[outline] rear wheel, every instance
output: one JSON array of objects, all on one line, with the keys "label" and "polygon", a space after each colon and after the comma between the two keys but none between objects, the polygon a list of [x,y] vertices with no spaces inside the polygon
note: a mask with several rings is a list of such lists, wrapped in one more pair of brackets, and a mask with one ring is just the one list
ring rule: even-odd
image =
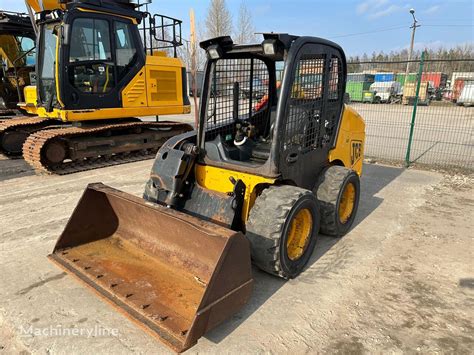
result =
[{"label": "rear wheel", "polygon": [[321,214],[321,232],[328,235],[340,237],[346,234],[353,224],[358,207],[360,195],[360,183],[358,175],[353,170],[340,166],[330,166],[323,174],[321,182],[317,188],[316,195],[320,204]]},{"label": "rear wheel", "polygon": [[319,207],[315,196],[308,190],[293,186],[273,186],[264,190],[257,199],[250,213],[246,235],[251,244],[252,259],[255,265],[267,272],[285,278],[293,278],[302,272],[314,249],[319,228]]}]

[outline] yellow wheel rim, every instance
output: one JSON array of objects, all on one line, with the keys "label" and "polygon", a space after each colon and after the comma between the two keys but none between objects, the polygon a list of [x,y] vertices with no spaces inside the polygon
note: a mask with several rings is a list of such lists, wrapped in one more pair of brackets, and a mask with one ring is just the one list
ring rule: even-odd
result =
[{"label": "yellow wheel rim", "polygon": [[288,258],[293,261],[299,259],[303,254],[310,239],[313,223],[313,219],[310,210],[305,208],[298,211],[292,220],[288,233],[287,242],[287,250]]},{"label": "yellow wheel rim", "polygon": [[352,214],[354,207],[356,192],[355,187],[352,183],[348,183],[345,187],[343,192],[341,198],[339,206],[339,218],[341,223],[344,224],[349,220]]}]

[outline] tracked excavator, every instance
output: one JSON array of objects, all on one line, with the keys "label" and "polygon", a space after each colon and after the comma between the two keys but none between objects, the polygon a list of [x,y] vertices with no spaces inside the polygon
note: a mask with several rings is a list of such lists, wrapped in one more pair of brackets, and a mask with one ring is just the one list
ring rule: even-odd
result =
[{"label": "tracked excavator", "polygon": [[151,158],[165,141],[172,136],[192,130],[190,125],[167,121],[155,122],[142,120],[138,117],[190,113],[190,107],[187,95],[184,64],[176,56],[177,47],[181,44],[181,21],[161,15],[154,15],[140,10],[141,6],[132,0],[71,0],[49,1],[27,0],[35,16],[35,24],[38,29],[37,63],[36,67],[37,85],[25,88],[26,106],[34,106],[36,117],[23,117],[0,124],[0,147],[3,153],[8,155],[23,154],[23,158],[38,171],[61,174],[85,170],[98,167]]},{"label": "tracked excavator", "polygon": [[11,12],[0,10],[0,116],[0,120],[14,117],[25,113],[26,110],[22,110],[17,106],[24,103],[23,91],[26,86],[30,85],[35,73],[35,32],[29,16],[23,13]]},{"label": "tracked excavator", "polygon": [[[319,38],[272,33],[264,35],[263,42],[249,45],[235,45],[230,37],[220,37],[200,43],[208,56],[201,98],[198,129],[169,139],[158,152],[142,199],[97,183],[88,185],[49,258],[91,288],[117,308],[176,351],[181,352],[193,346],[199,338],[241,309],[250,299],[253,281],[250,262],[270,274],[287,279],[295,278],[306,268],[321,233],[339,237],[347,233],[353,224],[358,208],[365,136],[365,122],[354,110],[343,104],[347,69],[344,52],[338,44]],[[284,69],[281,86],[277,88],[277,67]]]}]

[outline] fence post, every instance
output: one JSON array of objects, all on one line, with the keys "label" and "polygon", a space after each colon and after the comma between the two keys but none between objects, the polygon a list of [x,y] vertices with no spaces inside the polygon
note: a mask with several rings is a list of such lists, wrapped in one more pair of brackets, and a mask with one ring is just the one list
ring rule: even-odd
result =
[{"label": "fence post", "polygon": [[[425,51],[423,51],[421,55],[421,59],[417,77],[417,82],[416,91],[413,108],[410,129],[408,144],[406,153],[405,162],[406,167],[409,167],[410,163],[410,157],[415,123],[416,114],[420,88],[424,62],[425,56]],[[407,79],[405,76],[405,85]]]}]

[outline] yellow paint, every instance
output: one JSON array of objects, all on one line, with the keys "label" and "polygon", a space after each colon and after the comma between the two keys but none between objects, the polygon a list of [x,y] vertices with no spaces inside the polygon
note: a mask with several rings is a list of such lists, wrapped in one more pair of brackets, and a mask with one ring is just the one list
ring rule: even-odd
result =
[{"label": "yellow paint", "polygon": [[345,104],[344,107],[343,112],[335,148],[329,152],[329,162],[341,161],[345,167],[353,169],[360,176],[362,173],[365,139],[365,124],[363,119],[355,110]]},{"label": "yellow paint", "polygon": [[60,45],[59,36],[56,36],[56,45],[55,64],[55,76],[56,94],[56,98],[58,102],[61,107],[65,107],[61,99],[60,91],[59,78],[59,62],[60,64],[59,57],[59,47]]},{"label": "yellow paint", "polygon": [[109,81],[109,65],[106,65],[106,81],[104,85],[103,91],[104,93],[106,92]]},{"label": "yellow paint", "polygon": [[271,185],[275,183],[276,179],[263,177],[251,174],[230,170],[220,168],[207,165],[195,164],[195,174],[197,183],[202,187],[216,192],[225,193],[232,192],[234,187],[230,179],[232,177],[236,180],[242,180],[246,187],[242,215],[242,219],[245,225],[248,218],[249,213],[255,201],[257,192],[256,188],[260,185]]},{"label": "yellow paint", "polygon": [[341,198],[339,206],[339,210],[338,212],[340,221],[343,225],[349,220],[353,212],[356,193],[355,187],[352,183],[348,183],[344,189]]},{"label": "yellow paint", "polygon": [[137,74],[127,85],[122,92],[122,101],[123,107],[141,107],[148,106],[146,85],[146,81],[145,68],[143,67]]},{"label": "yellow paint", "polygon": [[60,9],[65,10],[66,6],[66,4],[64,3],[60,3],[59,0],[26,0],[27,4],[37,13],[46,10],[51,10]]},{"label": "yellow paint", "polygon": [[149,106],[174,105],[183,105],[182,80],[185,80],[182,75],[183,64],[180,59],[167,57],[153,56],[147,56],[145,65],[147,88],[147,98]]},{"label": "yellow paint", "polygon": [[113,16],[122,18],[130,20],[133,24],[138,24],[138,23],[135,18],[127,16],[121,15],[119,15],[114,13],[103,11],[93,10],[81,8],[78,8],[79,11],[84,12],[95,13],[108,15],[109,16]]},{"label": "yellow paint", "polygon": [[288,233],[287,240],[287,250],[288,258],[294,261],[299,259],[303,254],[309,242],[313,225],[313,220],[311,212],[305,208],[299,211],[292,219]]},{"label": "yellow paint", "polygon": [[25,86],[23,90],[25,101],[25,103],[19,103],[18,106],[23,110],[30,114],[36,114],[37,112],[37,107],[36,109],[37,101],[37,95],[36,86],[28,85],[30,86]]},{"label": "yellow paint", "polygon": [[163,106],[159,107],[139,107],[117,108],[96,109],[70,110],[61,110],[54,108],[52,112],[46,112],[44,107],[37,107],[37,113],[40,117],[44,117],[61,120],[65,122],[85,121],[107,119],[119,119],[123,118],[161,115],[184,114],[189,113],[189,106]]},{"label": "yellow paint", "polygon": [[[18,42],[15,36],[7,34],[2,34],[0,37],[0,58],[5,62],[8,69],[13,68],[13,61],[21,54],[21,50],[19,46]],[[21,66],[21,63],[17,63],[17,66]]]}]

